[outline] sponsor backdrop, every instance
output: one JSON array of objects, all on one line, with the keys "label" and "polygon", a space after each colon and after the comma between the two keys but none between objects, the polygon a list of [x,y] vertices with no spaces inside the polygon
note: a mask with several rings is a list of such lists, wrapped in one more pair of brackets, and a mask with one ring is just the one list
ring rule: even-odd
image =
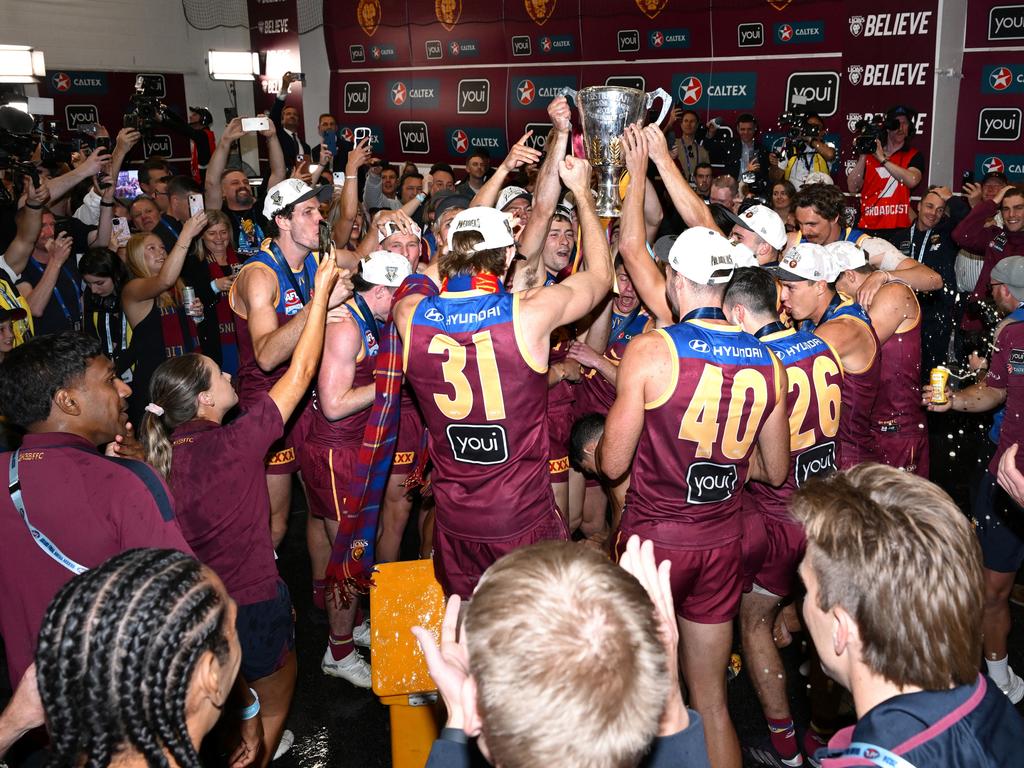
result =
[{"label": "sponsor backdrop", "polygon": [[[49,70],[39,84],[39,96],[54,98],[54,119],[60,122],[62,130],[67,130],[72,137],[81,136],[73,131],[79,124],[96,123],[103,124],[114,138],[123,124],[123,115],[134,92],[136,76],[141,73],[93,71]],[[158,128],[132,151],[132,159],[157,155],[179,159],[189,159],[190,153],[187,138]],[[161,73],[144,73],[159,75],[163,83],[162,99],[167,106],[187,119],[184,79],[183,74]]]},{"label": "sponsor backdrop", "polygon": [[964,171],[973,171],[977,179],[990,170],[1001,170],[1013,181],[1024,181],[1024,144],[1022,140],[1022,109],[1024,105],[1024,4],[993,0],[970,0],[968,7],[968,22],[965,32],[965,49],[960,87],[956,147],[957,176]]},{"label": "sponsor backdrop", "polygon": [[[248,16],[250,24],[251,50],[260,54],[262,74],[255,84],[254,95],[257,114],[271,108],[280,86],[281,77],[286,71],[300,72],[298,13],[296,0],[248,0]],[[288,103],[302,111],[301,99],[293,96]],[[300,94],[301,85],[292,85],[292,92]]]},{"label": "sponsor backdrop", "polygon": [[675,103],[694,108],[704,119],[719,115],[729,122],[743,111],[755,112],[770,143],[778,137],[778,114],[798,105],[823,114],[831,134],[842,142],[841,168],[849,160],[853,123],[901,102],[919,109],[917,146],[928,152],[939,0],[824,2],[809,0],[606,0],[598,5],[584,0],[512,0],[499,7],[476,0],[358,0],[353,4],[325,4],[325,34],[332,71],[332,109],[346,129],[367,124],[390,158],[463,161],[472,147],[483,146],[499,157],[528,128],[541,137],[547,129],[545,107],[561,88],[610,83],[669,90]]}]

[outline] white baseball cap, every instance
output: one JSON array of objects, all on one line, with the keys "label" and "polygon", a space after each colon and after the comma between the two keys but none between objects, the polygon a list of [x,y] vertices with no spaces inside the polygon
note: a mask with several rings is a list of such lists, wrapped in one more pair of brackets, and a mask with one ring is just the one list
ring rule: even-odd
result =
[{"label": "white baseball cap", "polygon": [[525,198],[528,202],[532,203],[532,194],[527,190],[518,186],[509,186],[501,190],[495,207],[502,212],[508,204],[519,198]]},{"label": "white baseball cap", "polygon": [[734,214],[726,208],[725,210],[729,217],[738,225],[753,232],[775,249],[782,250],[787,244],[787,235],[784,223],[780,216],[772,209],[763,205],[753,205],[740,213]]},{"label": "white baseball cap", "polygon": [[678,236],[672,245],[668,255],[668,263],[675,271],[695,283],[703,285],[713,285],[724,284],[730,280],[734,267],[734,246],[717,231],[704,227],[690,227]]},{"label": "white baseball cap", "polygon": [[839,273],[846,270],[854,270],[865,266],[869,263],[867,253],[855,244],[849,241],[841,240],[823,246],[829,253]]},{"label": "white baseball cap", "polygon": [[819,184],[834,185],[834,180],[830,174],[820,171],[814,171],[806,175],[801,186],[805,186],[813,184]]},{"label": "white baseball cap", "polygon": [[[378,242],[381,243],[392,235],[402,233],[400,228],[394,221],[385,221],[383,225],[378,228]],[[421,238],[422,230],[414,221],[409,228],[409,233],[414,235],[418,238]]]},{"label": "white baseball cap", "polygon": [[408,261],[404,256],[388,251],[381,250],[373,252],[368,256],[360,261],[360,271],[359,276],[367,283],[377,286],[398,287],[411,272]]},{"label": "white baseball cap", "polygon": [[448,233],[448,248],[453,249],[452,241],[455,233],[472,231],[479,233],[484,239],[473,248],[476,252],[515,245],[512,227],[509,215],[491,207],[477,206],[460,211],[451,222]]},{"label": "white baseball cap", "polygon": [[833,257],[825,247],[817,244],[804,242],[796,244],[783,254],[778,265],[769,269],[777,278],[784,281],[792,281],[805,280],[833,282],[838,276],[841,270],[837,265]]},{"label": "white baseball cap", "polygon": [[289,205],[296,204],[315,197],[321,202],[330,202],[334,189],[329,185],[319,185],[315,188],[296,178],[289,178],[277,184],[268,190],[263,209],[263,215],[269,222],[280,211]]}]

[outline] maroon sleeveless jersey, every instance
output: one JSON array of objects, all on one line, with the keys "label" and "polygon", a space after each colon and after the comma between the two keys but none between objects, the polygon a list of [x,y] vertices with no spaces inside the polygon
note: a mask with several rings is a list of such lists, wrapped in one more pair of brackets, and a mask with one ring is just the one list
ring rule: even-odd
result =
[{"label": "maroon sleeveless jersey", "polygon": [[[863,325],[869,332],[874,346],[874,352],[868,365],[863,371],[854,372],[846,368],[842,388],[842,408],[838,434],[838,460],[840,469],[846,469],[863,462],[880,461],[880,454],[871,433],[873,408],[879,389],[881,378],[881,357],[879,353],[880,344],[867,314],[862,307],[851,298],[837,293],[819,322],[817,327],[835,319],[846,318]],[[812,322],[806,321],[801,325],[801,330],[816,330]]]},{"label": "maroon sleeveless jersey", "polygon": [[[604,378],[596,369],[585,367],[581,379],[576,388],[576,414],[583,415],[594,412],[606,415],[616,397],[616,384]],[[618,367],[630,339],[653,328],[653,321],[643,308],[639,308],[626,316],[613,311],[611,334],[603,357]]]},{"label": "maroon sleeveless jersey", "polygon": [[403,346],[405,374],[418,402],[428,430],[428,451],[434,464],[433,489],[437,504],[436,525],[447,533],[463,539],[494,541],[513,538],[532,528],[555,508],[549,478],[546,410],[547,384],[546,367],[530,359],[517,333],[519,294],[487,293],[474,289],[446,292],[422,300],[413,312]]},{"label": "maroon sleeveless jersey", "polygon": [[[369,407],[335,422],[326,418],[319,406],[318,393],[314,390],[312,398],[311,418],[306,436],[306,440],[325,446],[336,447],[361,447],[370,411]],[[362,341],[362,345],[357,359],[352,385],[353,389],[374,383],[374,375],[378,350],[378,343],[367,321],[353,302],[349,301],[345,303],[346,308],[358,327]]]},{"label": "maroon sleeveless jersey", "polygon": [[[292,271],[291,281],[286,273],[287,264],[270,241],[265,241],[263,249],[246,262],[240,274],[251,269],[268,269],[273,273],[278,283],[278,299],[275,307],[279,327],[285,324],[304,308],[305,300],[312,299],[313,283],[317,268],[316,256],[312,253],[308,254],[300,272]],[[240,402],[244,406],[256,399],[258,393],[269,390],[281,377],[288,368],[289,360],[269,372],[264,372],[257,363],[251,334],[248,328],[248,321],[235,312],[239,359],[238,386]],[[300,296],[292,286],[293,279],[305,295]],[[233,285],[231,295],[235,294]]]},{"label": "maroon sleeveless jersey", "polygon": [[785,368],[788,380],[787,407],[790,431],[790,468],[785,482],[778,488],[759,482],[749,483],[744,499],[744,508],[772,519],[787,523],[795,522],[788,512],[788,505],[793,493],[812,477],[832,473],[836,468],[836,440],[841,414],[842,365],[837,355],[825,341],[809,332],[785,329],[759,337],[775,354]]},{"label": "maroon sleeveless jersey", "polygon": [[881,346],[881,367],[878,393],[872,412],[872,427],[876,432],[897,434],[902,437],[912,437],[926,434],[925,413],[921,403],[921,362],[922,358],[921,321],[919,312],[918,322],[908,331],[895,333]]},{"label": "maroon sleeveless jersey", "polygon": [[674,372],[662,396],[646,405],[644,426],[636,452],[622,523],[632,531],[660,543],[683,549],[700,549],[721,546],[741,537],[741,489],[747,479],[750,458],[765,421],[783,395],[780,389],[780,365],[767,346],[735,326],[713,324],[700,319],[685,321],[653,332],[662,336],[671,350]]}]

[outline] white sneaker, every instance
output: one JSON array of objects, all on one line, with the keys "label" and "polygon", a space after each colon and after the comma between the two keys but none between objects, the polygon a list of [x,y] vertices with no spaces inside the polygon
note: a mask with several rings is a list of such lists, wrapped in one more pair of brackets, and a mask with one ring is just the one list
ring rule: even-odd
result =
[{"label": "white sneaker", "polygon": [[365,661],[359,653],[355,650],[343,659],[335,660],[331,653],[330,646],[325,651],[321,665],[321,669],[325,674],[343,679],[360,688],[368,689],[372,686],[371,665]]},{"label": "white sneaker", "polygon": [[288,752],[293,745],[296,737],[292,731],[287,729],[282,732],[278,746],[273,758],[272,761],[278,759]]},{"label": "white sneaker", "polygon": [[1017,705],[1024,697],[1024,680],[1017,676],[1012,669],[1008,667],[1009,676],[1009,680],[1006,685],[997,684],[1001,691],[1005,694],[1012,704]]},{"label": "white sneaker", "polygon": [[356,646],[367,648],[371,647],[371,629],[369,619],[366,619],[359,625],[354,628],[352,635],[353,641]]}]

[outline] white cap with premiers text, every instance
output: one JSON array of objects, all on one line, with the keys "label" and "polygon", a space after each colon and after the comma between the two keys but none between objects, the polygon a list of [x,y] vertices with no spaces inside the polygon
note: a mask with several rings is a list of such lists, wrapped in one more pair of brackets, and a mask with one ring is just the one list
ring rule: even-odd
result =
[{"label": "white cap with premiers text", "polygon": [[704,227],[690,227],[677,237],[668,254],[668,263],[675,271],[695,283],[703,285],[713,285],[724,284],[730,280],[734,269],[734,249],[731,243],[718,232]]},{"label": "white cap with premiers text", "polygon": [[473,231],[479,233],[484,239],[474,247],[474,251],[482,251],[515,245],[511,221],[509,215],[491,207],[479,206],[463,210],[454,217],[449,228],[448,239],[448,248],[452,249],[452,241],[456,233]]},{"label": "white cap with premiers text", "polygon": [[833,282],[838,276],[841,271],[834,258],[824,246],[806,242],[797,244],[784,253],[778,265],[769,269],[778,279],[785,281],[797,281],[804,280]]}]

